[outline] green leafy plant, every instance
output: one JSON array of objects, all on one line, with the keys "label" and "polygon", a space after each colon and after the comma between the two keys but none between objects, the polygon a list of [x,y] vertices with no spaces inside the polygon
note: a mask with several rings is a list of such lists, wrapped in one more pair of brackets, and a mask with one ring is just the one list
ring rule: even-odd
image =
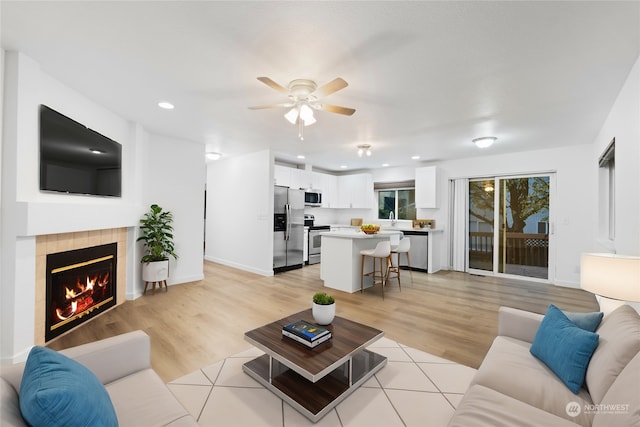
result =
[{"label": "green leafy plant", "polygon": [[141,259],[141,263],[146,263],[156,261],[161,261],[168,260],[171,255],[175,260],[178,257],[174,251],[173,234],[173,229],[172,225],[173,219],[173,213],[164,210],[156,204],[152,204],[149,210],[140,221],[140,228],[143,234],[136,241],[143,241],[145,246],[145,253]]},{"label": "green leafy plant", "polygon": [[314,294],[313,298],[313,302],[320,305],[329,305],[335,303],[335,299],[331,296],[327,294],[324,292],[319,292]]}]

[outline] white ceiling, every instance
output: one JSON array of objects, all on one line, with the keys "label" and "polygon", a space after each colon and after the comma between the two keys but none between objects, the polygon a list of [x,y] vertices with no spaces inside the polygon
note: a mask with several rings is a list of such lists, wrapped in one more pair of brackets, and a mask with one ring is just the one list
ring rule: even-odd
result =
[{"label": "white ceiling", "polygon": [[[281,160],[310,164],[328,170],[376,168],[385,163],[395,166],[455,158],[592,143],[640,51],[640,2],[525,2],[474,2],[370,1],[338,2],[150,1],[18,2],[0,1],[3,49],[21,51],[36,60],[47,73],[127,119],[142,124],[148,131],[199,142],[227,157],[270,147]],[[285,109],[249,110],[249,106],[285,101],[282,95],[255,79],[265,75],[284,86],[295,78],[313,79],[320,85],[342,76],[350,86],[326,98],[327,103],[356,108],[353,117],[316,111],[317,123],[304,129],[304,142],[297,139],[297,127],[284,120]],[[494,135],[499,139],[491,148],[480,151],[470,140],[483,135]],[[357,158],[356,145],[365,143],[373,145],[372,157]],[[177,106],[172,112],[159,109],[156,102],[167,99]],[[414,155],[422,156],[419,161],[409,159]],[[295,159],[301,153],[307,160]]]}]

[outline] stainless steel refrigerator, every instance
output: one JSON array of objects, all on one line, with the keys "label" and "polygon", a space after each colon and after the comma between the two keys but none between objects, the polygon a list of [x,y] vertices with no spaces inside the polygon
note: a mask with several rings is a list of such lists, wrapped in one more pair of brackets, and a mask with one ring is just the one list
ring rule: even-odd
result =
[{"label": "stainless steel refrigerator", "polygon": [[304,191],[281,186],[274,186],[274,232],[273,255],[273,266],[274,272],[283,271],[296,268],[301,268],[303,263],[304,216]]}]

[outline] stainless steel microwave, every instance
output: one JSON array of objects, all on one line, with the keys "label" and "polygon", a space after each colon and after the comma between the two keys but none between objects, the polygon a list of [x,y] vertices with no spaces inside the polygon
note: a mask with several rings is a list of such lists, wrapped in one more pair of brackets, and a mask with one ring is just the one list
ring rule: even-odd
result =
[{"label": "stainless steel microwave", "polygon": [[305,190],[305,205],[308,206],[313,206],[320,207],[322,204],[322,194],[320,190],[316,190],[308,189],[309,190]]}]

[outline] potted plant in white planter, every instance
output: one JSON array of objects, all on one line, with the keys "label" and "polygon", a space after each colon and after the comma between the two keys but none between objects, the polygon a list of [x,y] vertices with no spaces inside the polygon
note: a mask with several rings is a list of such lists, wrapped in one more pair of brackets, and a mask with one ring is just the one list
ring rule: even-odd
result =
[{"label": "potted plant in white planter", "polygon": [[168,277],[168,271],[169,255],[176,259],[178,258],[174,251],[173,234],[173,216],[171,212],[165,211],[156,204],[152,204],[149,210],[140,221],[140,228],[143,234],[136,241],[144,241],[145,252],[141,259],[142,267],[142,279],[146,282],[164,282]]},{"label": "potted plant in white planter", "polygon": [[329,325],[333,320],[335,316],[335,299],[331,296],[323,292],[317,292],[313,297],[312,314],[316,322],[320,325]]}]

